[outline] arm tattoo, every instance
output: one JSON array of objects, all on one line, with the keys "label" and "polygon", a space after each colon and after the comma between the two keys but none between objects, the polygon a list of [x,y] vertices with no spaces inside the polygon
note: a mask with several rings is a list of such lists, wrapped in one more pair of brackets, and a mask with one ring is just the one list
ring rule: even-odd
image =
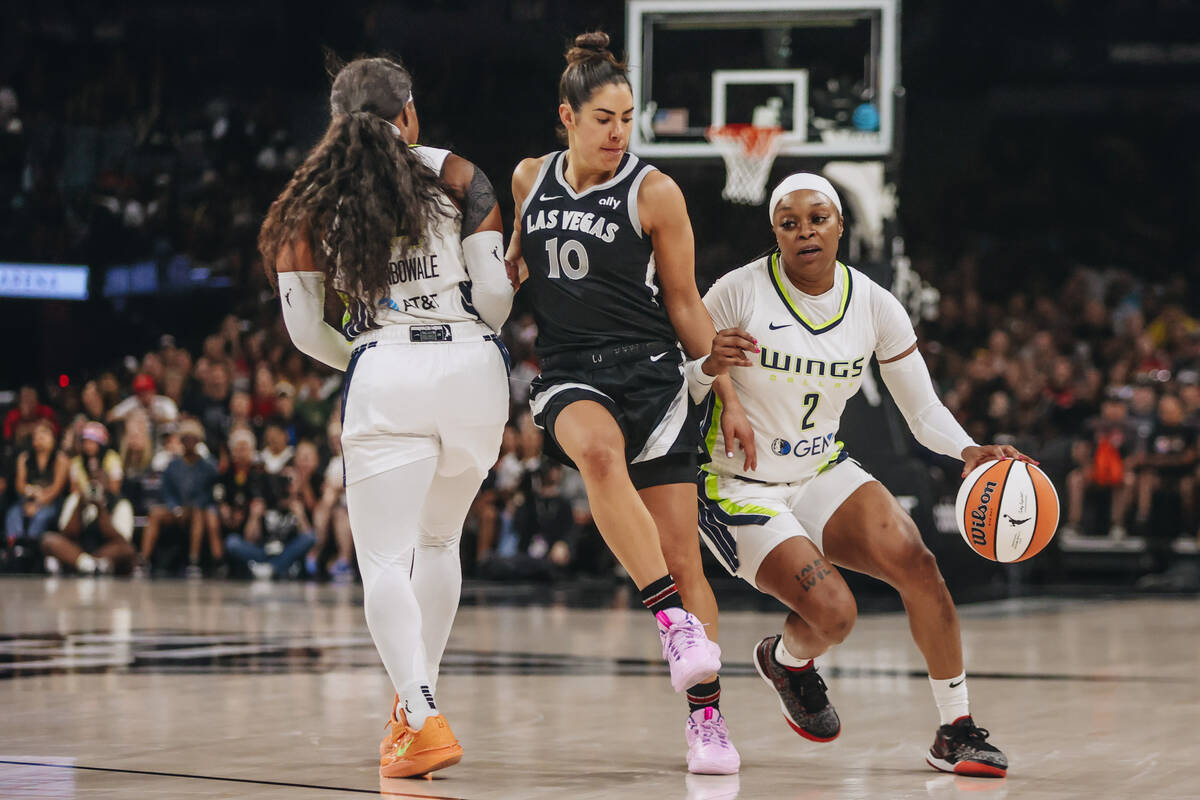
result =
[{"label": "arm tattoo", "polygon": [[461,226],[461,237],[465,238],[475,233],[477,228],[497,205],[497,200],[494,188],[484,173],[476,166],[470,183],[466,191],[463,204],[463,218]]},{"label": "arm tattoo", "polygon": [[808,592],[827,577],[833,574],[832,568],[821,558],[817,558],[812,563],[807,565],[799,573],[793,576],[801,585],[805,592]]}]

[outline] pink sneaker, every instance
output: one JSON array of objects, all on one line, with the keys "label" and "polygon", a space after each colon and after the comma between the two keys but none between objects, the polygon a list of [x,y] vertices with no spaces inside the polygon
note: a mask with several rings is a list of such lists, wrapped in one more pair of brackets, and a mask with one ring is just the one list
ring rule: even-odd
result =
[{"label": "pink sneaker", "polygon": [[670,668],[672,686],[677,693],[720,671],[720,646],[707,639],[703,626],[696,617],[682,608],[672,607],[660,611],[655,615],[663,645],[663,655]]},{"label": "pink sneaker", "polygon": [[729,775],[737,773],[740,767],[740,756],[730,740],[724,718],[717,709],[706,707],[697,710],[689,715],[686,723],[685,734],[688,745],[687,763],[689,772],[698,774]]}]

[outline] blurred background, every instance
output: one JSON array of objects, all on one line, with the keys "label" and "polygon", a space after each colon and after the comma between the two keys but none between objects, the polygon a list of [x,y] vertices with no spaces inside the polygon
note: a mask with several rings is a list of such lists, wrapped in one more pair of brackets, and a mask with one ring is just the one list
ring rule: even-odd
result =
[{"label": "blurred background", "polygon": [[[292,349],[257,257],[254,238],[267,207],[328,123],[326,49],[343,58],[384,52],[401,58],[414,77],[423,143],[452,149],[478,164],[493,179],[511,232],[510,174],[518,159],[555,150],[556,84],[569,38],[585,29],[607,30],[618,53],[627,49],[625,3],[536,0],[236,4],[195,2],[6,3],[0,28],[0,306],[10,339],[0,360],[2,570],[26,572],[111,570],[148,576],[207,575],[279,580],[354,581],[355,569],[341,484],[338,417],[341,378]],[[960,465],[920,449],[886,399],[863,398],[847,411],[846,445],[912,512],[960,600],[1041,592],[1197,590],[1197,434],[1200,429],[1200,246],[1200,167],[1194,135],[1200,124],[1200,7],[1186,0],[1013,0],[1002,8],[943,0],[905,0],[899,11],[899,55],[891,147],[879,161],[898,205],[885,221],[881,246],[841,256],[896,290],[911,308],[925,354],[945,401],[979,441],[1010,442],[1041,461],[1062,500],[1062,527],[1050,549],[1022,566],[991,565],[963,546],[951,518]],[[511,429],[467,523],[463,560],[472,579],[603,588],[621,580],[591,521],[579,477],[546,461],[526,407],[536,330],[519,297],[504,337],[513,355]],[[761,207],[732,206],[721,199],[725,169],[717,158],[655,160],[682,185],[695,231],[700,289],[772,244]],[[861,104],[879,101],[850,76],[820,75],[818,51],[810,57],[809,117],[845,122]],[[69,525],[83,529],[87,559],[62,556],[45,538]],[[770,177],[823,166],[820,159],[780,157]],[[855,576],[859,597],[893,603],[890,592]],[[656,70],[704,55],[657,49]],[[741,589],[714,567],[722,602]],[[196,509],[180,519],[163,512],[169,504]]]}]

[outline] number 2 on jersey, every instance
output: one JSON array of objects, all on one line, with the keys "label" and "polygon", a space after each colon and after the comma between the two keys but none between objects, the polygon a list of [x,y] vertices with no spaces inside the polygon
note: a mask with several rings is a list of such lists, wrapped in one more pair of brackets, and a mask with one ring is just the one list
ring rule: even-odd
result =
[{"label": "number 2 on jersey", "polygon": [[587,251],[581,243],[572,239],[565,240],[560,249],[557,237],[548,240],[545,245],[548,257],[549,265],[548,277],[552,279],[558,279],[564,276],[571,280],[580,280],[588,274],[589,266]]},{"label": "number 2 on jersey", "polygon": [[819,393],[809,393],[804,396],[803,403],[808,409],[803,418],[802,423],[802,430],[807,430],[815,427],[815,423],[811,422],[810,420],[817,407],[820,397]]}]

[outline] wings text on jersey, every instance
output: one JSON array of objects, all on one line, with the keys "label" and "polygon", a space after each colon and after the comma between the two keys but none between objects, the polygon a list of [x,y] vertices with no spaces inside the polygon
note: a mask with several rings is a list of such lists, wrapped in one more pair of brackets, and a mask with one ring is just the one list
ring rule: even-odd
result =
[{"label": "wings text on jersey", "polygon": [[839,379],[849,379],[858,378],[863,373],[866,355],[852,361],[846,360],[829,362],[786,353],[760,345],[760,366],[769,370],[821,377],[827,376]]}]

